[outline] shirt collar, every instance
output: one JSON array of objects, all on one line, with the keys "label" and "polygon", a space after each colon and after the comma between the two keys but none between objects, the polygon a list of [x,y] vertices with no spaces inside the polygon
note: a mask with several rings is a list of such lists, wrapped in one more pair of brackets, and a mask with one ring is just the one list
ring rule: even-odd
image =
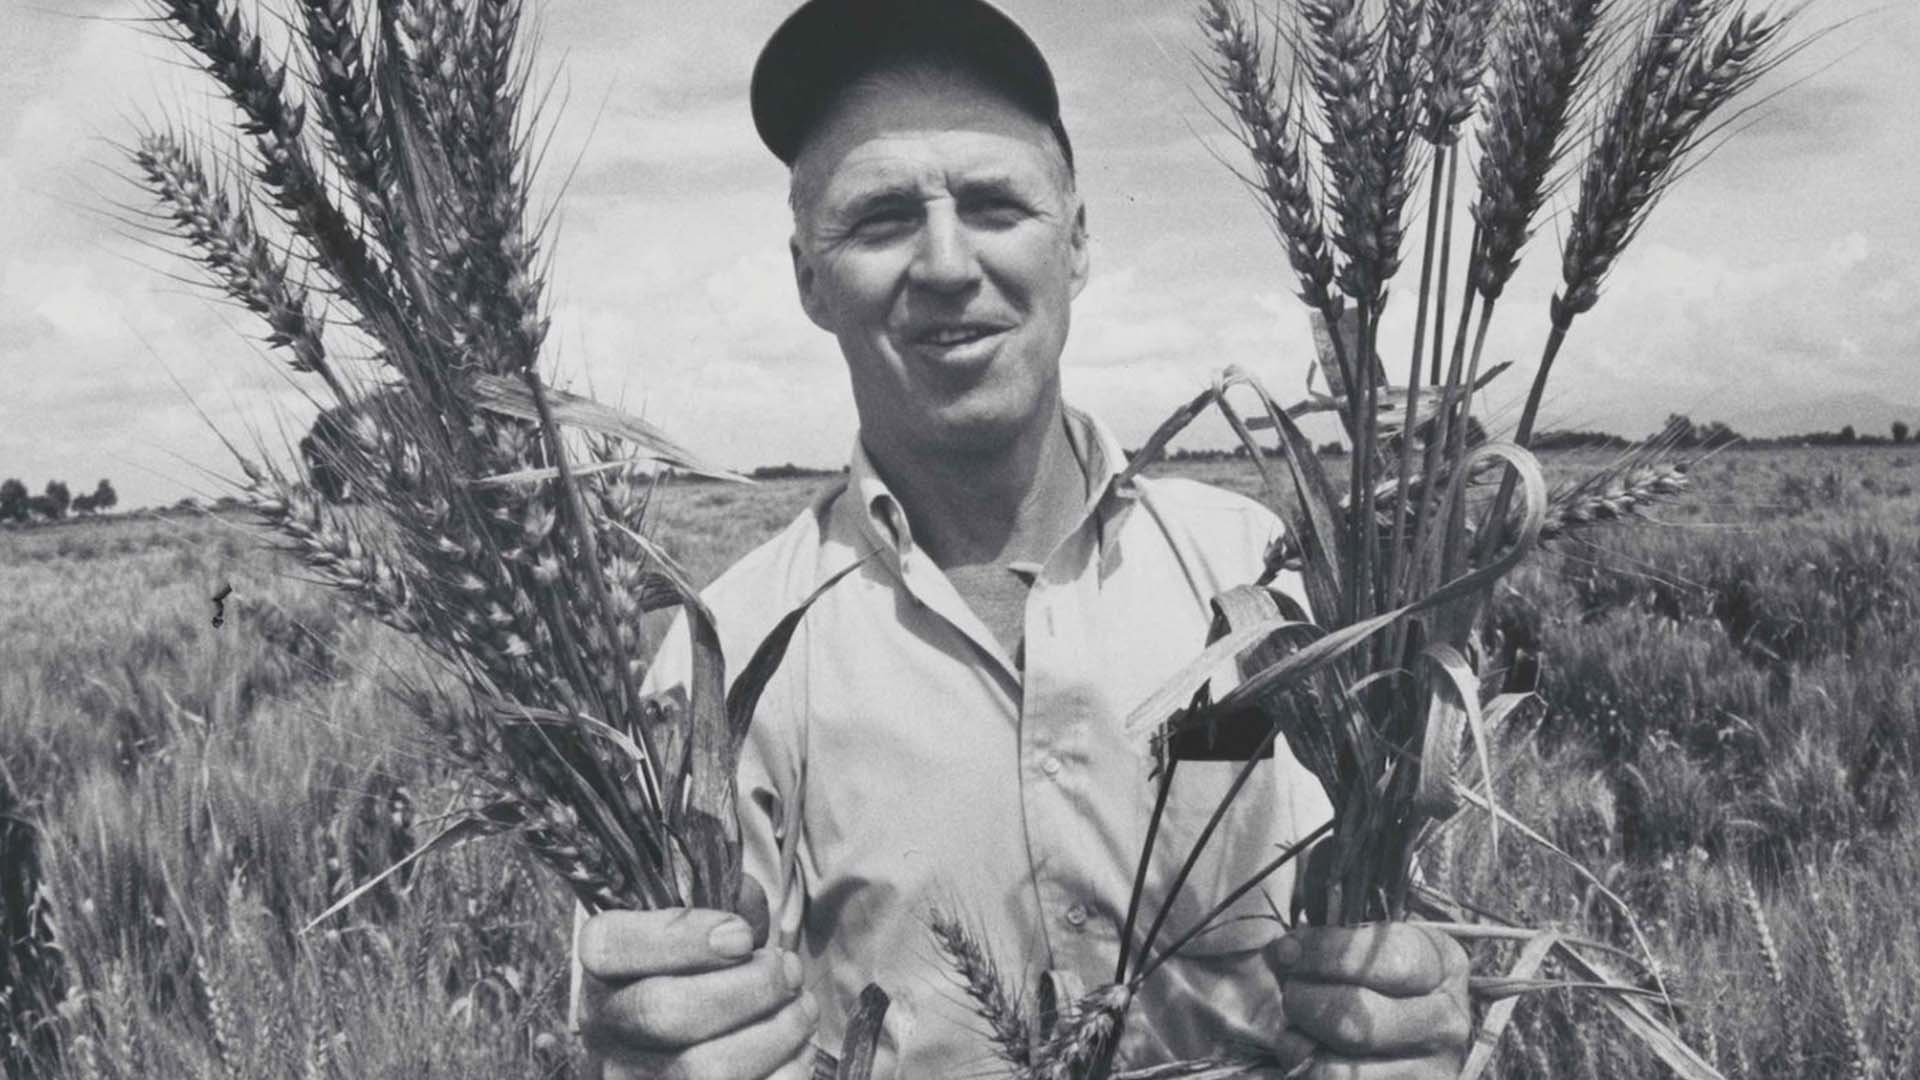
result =
[{"label": "shirt collar", "polygon": [[[1092,496],[1086,509],[1091,515],[1109,498],[1132,500],[1140,494],[1132,481],[1119,483],[1128,458],[1119,441],[1105,425],[1091,415],[1063,403],[1070,446],[1079,459]],[[904,510],[879,473],[860,438],[856,435],[850,459],[848,488],[855,496],[863,530],[884,548],[905,556],[913,550],[913,539]]]}]

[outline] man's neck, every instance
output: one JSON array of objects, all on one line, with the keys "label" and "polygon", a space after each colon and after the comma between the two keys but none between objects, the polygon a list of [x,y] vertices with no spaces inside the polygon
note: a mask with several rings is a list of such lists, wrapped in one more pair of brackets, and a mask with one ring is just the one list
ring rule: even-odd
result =
[{"label": "man's neck", "polygon": [[1084,471],[1067,433],[1064,411],[1056,404],[1050,422],[1037,426],[1032,434],[992,453],[972,455],[918,454],[867,443],[867,452],[903,507],[917,544],[942,568],[1043,561],[1072,528],[1084,506],[1087,484]]}]

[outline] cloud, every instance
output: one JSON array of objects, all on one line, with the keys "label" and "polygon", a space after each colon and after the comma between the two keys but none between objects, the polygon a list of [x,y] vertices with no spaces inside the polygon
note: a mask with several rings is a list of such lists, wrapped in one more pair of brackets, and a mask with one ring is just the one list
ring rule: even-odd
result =
[{"label": "cloud", "polygon": [[[720,19],[700,0],[578,0],[534,7],[541,40],[535,85],[552,80],[552,141],[540,193],[557,201],[551,345],[570,382],[644,412],[696,448],[736,467],[786,460],[833,466],[844,460],[855,424],[837,347],[800,312],[788,267],[784,169],[760,148],[746,109],[746,80],[760,43],[794,0],[737,0]],[[1906,385],[1920,344],[1920,216],[1910,212],[1909,177],[1920,173],[1916,13],[1896,9],[1844,27],[1772,83],[1813,76],[1757,112],[1753,124],[1663,201],[1593,313],[1579,320],[1556,369],[1549,417],[1647,431],[1671,408],[1729,415],[1749,399]],[[229,111],[170,46],[127,21],[147,14],[139,0],[88,0],[83,10],[123,21],[86,21],[13,5],[0,16],[0,36],[14,46],[0,75],[0,368],[23,392],[0,404],[0,475],[113,477],[128,504],[177,498],[195,473],[165,453],[224,469],[225,455],[161,369],[162,361],[225,430],[310,409],[287,387],[281,357],[260,354],[253,318],[161,275],[192,273],[185,261],[126,239],[112,199],[145,206],[110,144],[130,138],[142,113],[200,128]],[[1005,0],[1050,55],[1077,147],[1095,245],[1093,277],[1077,305],[1065,362],[1068,391],[1133,444],[1226,363],[1249,367],[1285,398],[1301,392],[1312,349],[1308,325],[1264,212],[1227,170],[1243,152],[1213,121],[1192,60],[1199,43],[1188,6],[1125,0],[1090,18],[1085,4]],[[1501,407],[1523,391],[1543,339],[1568,191],[1545,222],[1493,325],[1487,362],[1518,361],[1491,397]],[[1405,362],[1417,258],[1411,256],[1383,328],[1396,374]],[[1841,22],[1880,0],[1833,0],[1821,17]],[[1225,431],[1209,426],[1193,438],[1224,443]]]}]

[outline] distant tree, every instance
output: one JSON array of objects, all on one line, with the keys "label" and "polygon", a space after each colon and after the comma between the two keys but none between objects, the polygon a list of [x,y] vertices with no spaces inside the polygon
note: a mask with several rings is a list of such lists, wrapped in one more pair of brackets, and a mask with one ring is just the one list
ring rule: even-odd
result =
[{"label": "distant tree", "polygon": [[83,493],[74,497],[71,504],[71,509],[77,514],[84,516],[90,515],[96,510],[96,503],[91,493]]},{"label": "distant tree", "polygon": [[1718,448],[1741,440],[1740,435],[1723,422],[1716,420],[1697,427],[1693,433],[1694,445],[1704,448]]},{"label": "distant tree", "polygon": [[32,502],[33,511],[49,520],[55,520],[64,518],[72,502],[71,491],[63,481],[49,481],[43,494],[34,498]]},{"label": "distant tree", "polygon": [[200,509],[198,501],[191,497],[185,497],[173,504],[172,509],[178,512],[192,512]]},{"label": "distant tree", "polygon": [[90,497],[95,509],[101,511],[109,510],[118,504],[117,493],[108,479],[102,478],[98,483],[94,491]]},{"label": "distant tree", "polygon": [[1689,447],[1697,445],[1697,429],[1690,417],[1685,414],[1673,413],[1668,416],[1663,426],[1660,439],[1681,447]]},{"label": "distant tree", "polygon": [[10,521],[25,522],[30,518],[30,494],[24,483],[16,478],[9,478],[0,483],[0,522]]},{"label": "distant tree", "polygon": [[1337,440],[1333,440],[1319,446],[1316,453],[1321,456],[1334,457],[1343,456],[1346,451],[1343,443]]},{"label": "distant tree", "polygon": [[1841,430],[1838,435],[1837,441],[1842,444],[1851,444],[1858,441],[1858,435],[1853,425],[1849,424],[1844,426]]},{"label": "distant tree", "polygon": [[1633,444],[1627,439],[1618,435],[1602,431],[1566,429],[1554,429],[1534,434],[1529,448],[1536,450],[1560,450],[1582,448],[1626,449]]},{"label": "distant tree", "polygon": [[827,471],[794,464],[790,462],[779,465],[758,466],[749,473],[750,479],[761,480],[775,480],[805,478],[831,475]]},{"label": "distant tree", "polygon": [[1905,421],[1896,420],[1891,423],[1891,434],[1894,444],[1905,444],[1910,437],[1911,429]]}]

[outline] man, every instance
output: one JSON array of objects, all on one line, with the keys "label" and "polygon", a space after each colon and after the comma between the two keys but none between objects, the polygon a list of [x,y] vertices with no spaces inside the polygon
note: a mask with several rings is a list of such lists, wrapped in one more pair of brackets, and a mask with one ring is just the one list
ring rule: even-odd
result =
[{"label": "man", "polygon": [[[1008,18],[981,0],[811,0],[773,35],[756,66],[752,104],[762,139],[792,169],[793,265],[802,308],[843,350],[861,425],[848,480],[716,582],[708,593],[734,670],[775,620],[836,570],[866,560],[811,610],[760,707],[738,784],[752,906],[768,901],[773,945],[741,918],[705,911],[604,913],[581,926],[582,1033],[610,1077],[808,1077],[816,1048],[837,1051],[856,994],[870,980],[892,995],[875,1076],[993,1076],[993,1048],[927,929],[932,908],[945,908],[975,928],[1008,978],[1028,992],[1050,971],[1092,988],[1109,980],[1153,794],[1147,750],[1119,731],[1125,713],[1204,644],[1213,596],[1256,578],[1278,522],[1250,500],[1183,480],[1118,481],[1124,454],[1108,432],[1061,401],[1059,364],[1072,302],[1089,274],[1086,223],[1051,75],[1037,48]],[[1262,1046],[1293,1062],[1313,1053],[1313,1077],[1441,1077],[1456,1071],[1467,1038],[1466,957],[1442,936],[1407,927],[1282,933],[1257,893],[1141,987],[1118,1056],[1129,1067]],[[1311,777],[1282,751],[1259,768],[1184,888],[1168,898],[1170,880],[1239,763],[1182,762],[1151,864],[1144,913],[1169,905],[1168,930],[1183,930],[1270,853],[1323,821],[1329,809]],[[686,644],[678,632],[664,642],[652,678],[662,688],[684,675]]]}]

